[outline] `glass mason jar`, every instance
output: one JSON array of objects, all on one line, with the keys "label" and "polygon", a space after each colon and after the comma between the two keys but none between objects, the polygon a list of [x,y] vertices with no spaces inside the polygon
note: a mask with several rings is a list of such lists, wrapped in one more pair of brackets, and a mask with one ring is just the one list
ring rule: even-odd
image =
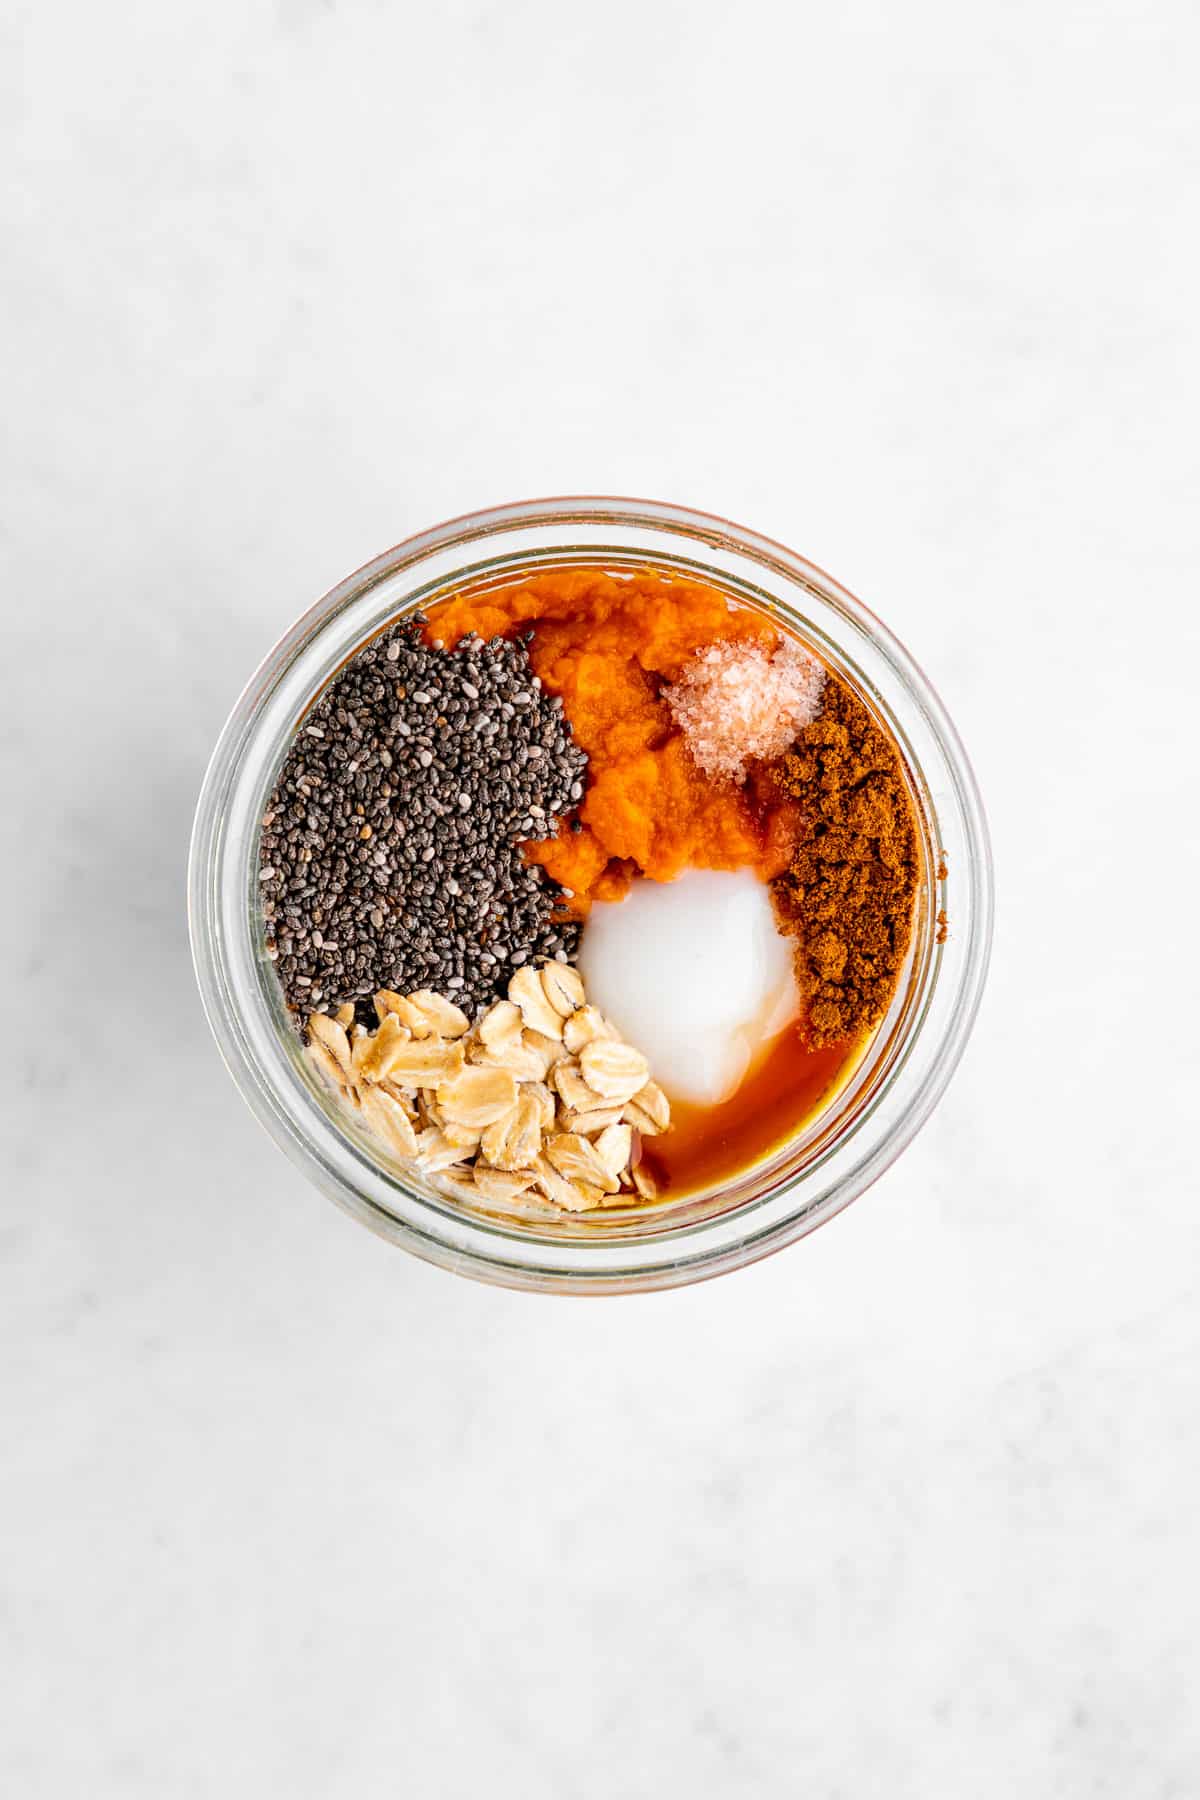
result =
[{"label": "glass mason jar", "polygon": [[[724,520],[662,503],[591,498],[524,502],[449,521],[390,550],[339,584],[287,632],[251,679],[221,734],[201,791],[190,852],[189,905],[193,954],[204,1006],[222,1055],[251,1108],[282,1149],[328,1196],[384,1237],[445,1268],[509,1286],[559,1292],[613,1293],[681,1285],[731,1270],[787,1245],[831,1218],[879,1176],[926,1121],[958,1062],[978,1005],[989,956],[993,886],[986,827],[973,776],[954,728],[917,664],[871,612],[836,582],[792,551]],[[675,572],[711,585],[791,629],[873,709],[903,752],[918,829],[919,876],[912,944],[890,1009],[840,1092],[792,1138],[754,1167],[712,1189],[622,1214],[599,1212],[551,1219],[474,1210],[388,1162],[311,1075],[266,953],[257,876],[260,822],[287,748],[306,710],[336,671],[383,626],[460,588],[583,563],[610,570]]]}]

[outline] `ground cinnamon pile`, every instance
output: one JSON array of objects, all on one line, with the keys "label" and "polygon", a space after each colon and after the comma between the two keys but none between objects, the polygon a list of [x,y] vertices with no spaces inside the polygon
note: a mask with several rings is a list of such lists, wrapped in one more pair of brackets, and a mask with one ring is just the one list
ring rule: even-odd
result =
[{"label": "ground cinnamon pile", "polygon": [[831,675],[826,683],[822,713],[802,729],[780,772],[783,789],[801,803],[809,825],[787,871],[773,885],[785,925],[798,936],[797,968],[808,1001],[811,1042],[819,1046],[854,1036],[879,1024],[892,997],[911,934],[917,863],[915,825],[898,752],[859,700]]}]

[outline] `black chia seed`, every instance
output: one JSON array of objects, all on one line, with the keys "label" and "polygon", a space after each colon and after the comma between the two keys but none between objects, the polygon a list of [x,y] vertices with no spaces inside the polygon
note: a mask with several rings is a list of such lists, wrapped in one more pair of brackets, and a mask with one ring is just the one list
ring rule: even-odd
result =
[{"label": "black chia seed", "polygon": [[550,836],[555,821],[578,805],[587,764],[561,708],[532,673],[525,640],[465,638],[453,653],[423,643],[420,614],[383,633],[341,670],[317,700],[293,739],[263,819],[258,878],[267,946],[289,1007],[309,1011],[317,995],[323,1011],[351,1001],[364,1022],[375,1023],[370,997],[382,986],[406,993],[428,986],[475,1012],[504,993],[513,969],[540,959],[575,960],[581,926],[565,916],[564,891],[538,866],[524,861],[521,838]]}]

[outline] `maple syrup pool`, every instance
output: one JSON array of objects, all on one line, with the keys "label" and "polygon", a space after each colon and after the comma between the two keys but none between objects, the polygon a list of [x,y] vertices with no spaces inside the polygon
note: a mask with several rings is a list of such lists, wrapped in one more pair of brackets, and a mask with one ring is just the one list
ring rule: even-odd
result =
[{"label": "maple syrup pool", "polygon": [[801,1133],[836,1097],[854,1072],[869,1041],[869,1036],[817,1048],[808,1045],[794,1023],[777,1037],[753,1072],[729,1099],[714,1106],[702,1107],[672,1100],[672,1125],[664,1135],[643,1141],[643,1155],[659,1184],[662,1197],[673,1201],[741,1176]]}]

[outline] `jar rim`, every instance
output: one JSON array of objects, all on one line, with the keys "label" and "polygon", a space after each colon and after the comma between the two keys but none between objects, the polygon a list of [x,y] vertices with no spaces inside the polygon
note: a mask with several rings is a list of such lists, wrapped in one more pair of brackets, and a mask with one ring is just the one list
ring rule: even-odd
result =
[{"label": "jar rim", "polygon": [[[992,925],[992,867],[986,820],[969,760],[942,703],[916,661],[875,614],[825,571],[775,541],[711,514],[665,503],[603,496],[518,502],[460,516],[405,540],[345,578],[295,622],[263,660],[230,713],[204,777],[193,829],[188,878],[189,924],[198,985],[218,1047],[244,1097],[273,1138],[323,1191],[377,1233],[446,1268],[508,1286],[557,1292],[610,1293],[684,1285],[755,1261],[817,1228],[863,1192],[909,1143],[941,1096],[965,1047],[986,978]],[[706,1217],[684,1203],[622,1236],[579,1229],[546,1237],[461,1206],[384,1167],[335,1120],[300,1066],[298,1044],[282,1041],[282,998],[271,999],[254,922],[257,835],[264,801],[300,717],[340,664],[389,620],[451,589],[509,569],[631,559],[646,566],[667,566],[746,598],[806,638],[878,708],[903,749],[915,782],[927,866],[923,978],[895,1019],[887,1077],[853,1126],[815,1149],[799,1172],[773,1177],[769,1193],[738,1198],[737,1182],[711,1197]],[[937,943],[930,923],[942,908],[950,911],[950,933]]]}]

